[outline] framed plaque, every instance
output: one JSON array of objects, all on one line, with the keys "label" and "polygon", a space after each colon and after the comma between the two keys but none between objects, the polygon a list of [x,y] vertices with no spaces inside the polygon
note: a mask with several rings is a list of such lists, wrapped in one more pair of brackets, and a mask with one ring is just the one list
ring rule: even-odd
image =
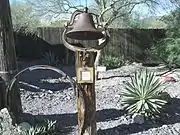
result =
[{"label": "framed plaque", "polygon": [[81,67],[83,68],[78,68],[77,71],[77,83],[94,83],[94,68],[92,67]]}]

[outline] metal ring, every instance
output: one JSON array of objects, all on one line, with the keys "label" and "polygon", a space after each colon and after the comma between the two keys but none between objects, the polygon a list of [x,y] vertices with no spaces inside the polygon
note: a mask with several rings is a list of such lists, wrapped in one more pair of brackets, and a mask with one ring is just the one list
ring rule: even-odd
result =
[{"label": "metal ring", "polygon": [[73,79],[69,76],[66,74],[61,70],[55,67],[47,65],[33,65],[35,66],[31,66],[22,70],[15,75],[10,82],[6,89],[7,93],[7,105],[11,104],[10,103],[10,95],[11,95],[10,93],[12,88],[14,84],[17,80],[17,77],[23,73],[28,70],[31,71],[41,69],[47,70],[51,70],[56,72],[64,76],[65,78],[66,76],[68,80],[69,80],[72,87],[75,92],[76,92],[77,87],[78,88],[76,83],[74,79]]}]

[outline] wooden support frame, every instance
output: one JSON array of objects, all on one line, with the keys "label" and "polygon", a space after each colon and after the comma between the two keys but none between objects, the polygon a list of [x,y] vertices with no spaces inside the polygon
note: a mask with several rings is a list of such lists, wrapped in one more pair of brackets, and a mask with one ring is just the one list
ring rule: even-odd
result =
[{"label": "wooden support frame", "polygon": [[[79,88],[78,93],[78,126],[79,124],[78,131],[77,135],[95,135],[97,134],[96,121],[96,101],[95,86],[95,82],[93,81],[93,83],[88,83],[82,82],[84,83],[78,83]],[[76,54],[76,68],[77,78],[79,73],[79,68],[83,67],[94,67],[95,54],[97,53],[93,52],[83,52],[77,51]],[[93,79],[94,81],[95,79],[95,74],[94,76],[95,71],[94,68],[91,69]]]},{"label": "wooden support frame", "polygon": [[[3,102],[0,107],[2,108],[4,107],[8,107],[9,111],[12,113],[15,118],[12,119],[16,121],[22,112],[22,108],[20,95],[20,91],[17,83],[13,86],[13,90],[11,93],[11,101],[8,105],[6,100],[7,92],[6,90],[5,92],[5,87],[7,87],[11,81],[11,80],[13,77],[18,71],[16,56],[14,40],[12,25],[12,22],[10,8],[9,0],[0,0],[0,55],[0,68],[1,86],[0,85],[1,89],[0,94],[1,94],[1,98],[3,101]],[[3,84],[3,80],[4,82],[6,84]]]}]

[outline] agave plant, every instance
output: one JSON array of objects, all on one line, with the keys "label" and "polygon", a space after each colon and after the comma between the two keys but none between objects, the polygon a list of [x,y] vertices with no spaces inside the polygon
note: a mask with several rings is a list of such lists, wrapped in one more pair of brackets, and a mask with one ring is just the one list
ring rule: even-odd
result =
[{"label": "agave plant", "polygon": [[21,135],[53,135],[55,131],[54,132],[55,128],[55,125],[56,121],[51,121],[47,120],[49,121],[44,121],[46,122],[40,125],[38,125],[34,127],[30,127],[30,129],[25,131],[26,132]]},{"label": "agave plant", "polygon": [[137,113],[142,115],[146,118],[151,118],[158,117],[162,110],[164,109],[167,102],[166,100],[161,98],[161,95],[162,87],[161,87],[163,83],[156,77],[154,72],[149,72],[146,70],[147,71],[143,71],[137,72],[135,73],[134,77],[131,77],[131,82],[127,82],[126,86],[125,84],[125,88],[122,93],[122,94],[124,98],[123,102],[125,105],[125,109],[131,114]]},{"label": "agave plant", "polygon": [[48,51],[50,52],[45,52],[42,56],[45,61],[46,61],[48,65],[55,66],[59,66],[61,62],[60,61],[60,60],[56,54],[52,51]]}]

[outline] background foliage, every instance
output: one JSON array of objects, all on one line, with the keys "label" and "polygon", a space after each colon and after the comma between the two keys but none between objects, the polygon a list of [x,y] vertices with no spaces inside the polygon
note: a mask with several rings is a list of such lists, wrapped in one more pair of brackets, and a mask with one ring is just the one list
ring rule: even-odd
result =
[{"label": "background foliage", "polygon": [[[48,26],[59,27],[64,26],[64,23],[68,21],[72,12],[77,9],[81,9],[85,6],[85,2],[74,0],[64,0],[66,1],[58,0],[51,1],[47,0],[26,0],[22,2],[18,1],[11,2],[11,6],[12,18],[15,31],[16,30],[23,30],[34,31],[35,28],[39,26]],[[116,0],[112,2],[105,0],[95,0],[91,1],[87,1],[91,11],[101,15],[100,19],[103,23],[109,20],[110,27],[121,28],[155,28],[159,27],[163,28],[166,26],[157,16],[153,16],[153,14],[149,15],[142,15],[136,8],[147,7],[147,10],[153,11],[155,9],[155,5],[158,5],[158,0],[155,1],[151,0],[136,0],[132,2],[128,0]]]},{"label": "background foliage", "polygon": [[170,69],[176,67],[180,67],[180,37],[179,39],[180,31],[180,10],[178,7],[176,10],[171,12],[169,15],[165,16],[162,17],[162,19],[167,25],[166,38],[163,39],[157,42],[151,49],[152,49],[152,53],[155,54],[154,56],[161,61],[167,65]]},{"label": "background foliage", "polygon": [[15,31],[28,32],[34,32],[37,27],[40,26],[40,18],[37,16],[36,15],[34,11],[33,12],[33,8],[32,6],[25,3],[18,2],[15,2],[11,3],[11,12],[13,27]]},{"label": "background foliage", "polygon": [[104,66],[106,66],[107,69],[111,69],[118,68],[124,65],[125,63],[124,58],[122,57],[117,57],[109,55],[106,55],[102,57],[100,61],[100,64]]},{"label": "background foliage", "polygon": [[[157,56],[153,54],[157,54],[158,57],[153,58],[156,60],[159,60],[165,63],[170,67],[169,65],[178,66],[180,61],[179,51],[179,41],[178,36],[180,31],[178,26],[179,22],[179,2],[175,0],[170,0],[171,6],[167,4],[169,0],[165,0],[165,2],[160,0],[133,0],[135,1],[127,0],[116,0],[112,1],[106,0],[91,0],[93,1],[88,1],[88,5],[91,11],[101,15],[99,18],[104,24],[108,24],[110,27],[119,28],[141,28],[145,29],[152,28],[167,28],[166,39],[157,42],[151,49],[153,56]],[[15,31],[20,31],[25,33],[30,32],[36,32],[36,28],[40,26],[44,26],[61,27],[70,19],[71,14],[74,10],[83,8],[87,4],[81,0],[55,0],[51,1],[47,0],[24,0],[23,2],[15,1],[11,3],[11,8],[13,24]],[[159,7],[163,8],[166,3],[166,7],[170,7],[173,12],[167,13],[163,13],[167,15],[162,17],[155,14],[155,13]],[[142,14],[142,10],[144,13],[144,6],[147,12]]]}]

